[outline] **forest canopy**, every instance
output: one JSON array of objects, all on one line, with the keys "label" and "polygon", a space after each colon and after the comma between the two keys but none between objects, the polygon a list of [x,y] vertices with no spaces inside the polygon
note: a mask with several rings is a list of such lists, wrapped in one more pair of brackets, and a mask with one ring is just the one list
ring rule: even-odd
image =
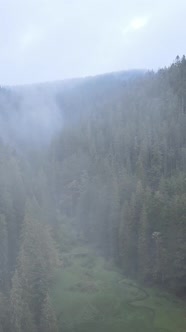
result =
[{"label": "forest canopy", "polygon": [[186,59],[177,57],[171,66],[155,72],[133,71],[109,74],[96,77],[25,87],[0,89],[0,284],[0,332],[58,331],[57,320],[50,298],[50,289],[54,280],[55,272],[62,264],[60,258],[63,253],[79,239],[93,247],[119,267],[124,275],[147,284],[166,288],[178,294],[186,295]]}]

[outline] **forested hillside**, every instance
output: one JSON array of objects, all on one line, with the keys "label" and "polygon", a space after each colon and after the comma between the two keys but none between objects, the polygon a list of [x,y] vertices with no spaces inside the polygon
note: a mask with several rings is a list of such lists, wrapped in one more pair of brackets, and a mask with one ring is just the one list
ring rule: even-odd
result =
[{"label": "forested hillside", "polygon": [[56,271],[62,264],[60,256],[78,241],[86,243],[117,265],[126,276],[146,284],[167,288],[179,295],[186,296],[186,59],[177,57],[172,65],[157,72],[125,72],[84,79],[33,87],[0,88],[0,282],[0,332],[31,332],[36,331],[55,332],[58,328],[57,319],[50,298],[50,290]]}]

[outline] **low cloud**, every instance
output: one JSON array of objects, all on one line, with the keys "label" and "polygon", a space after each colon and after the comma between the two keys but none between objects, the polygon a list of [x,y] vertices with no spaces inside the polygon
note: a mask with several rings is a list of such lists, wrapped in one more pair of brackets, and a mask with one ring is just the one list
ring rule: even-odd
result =
[{"label": "low cloud", "polygon": [[93,75],[105,72],[136,68],[157,68],[170,63],[179,52],[180,56],[184,51],[186,22],[185,18],[186,4],[185,0],[170,1],[152,0],[132,0],[128,1],[118,0],[37,0],[0,0],[0,60],[1,84],[6,85],[19,84],[46,81],[81,76]]}]

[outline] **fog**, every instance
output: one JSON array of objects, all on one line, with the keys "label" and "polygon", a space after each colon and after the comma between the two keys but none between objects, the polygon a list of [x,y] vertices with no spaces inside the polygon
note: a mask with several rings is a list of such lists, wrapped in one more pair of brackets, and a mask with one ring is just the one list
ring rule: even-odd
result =
[{"label": "fog", "polygon": [[55,94],[51,94],[46,90],[38,87],[30,86],[30,87],[11,89],[4,93],[4,89],[0,92],[1,106],[0,118],[1,138],[7,143],[14,146],[18,143],[24,146],[26,145],[34,148],[38,148],[49,143],[54,136],[63,128],[63,118],[62,111],[56,101]]},{"label": "fog", "polygon": [[[24,85],[0,89],[0,166],[0,331],[5,332],[80,332],[163,331],[185,331],[186,274],[185,267],[186,254],[185,239],[186,184],[185,180],[186,158],[186,57],[177,57],[171,66],[156,72],[140,70],[122,71],[99,76],[51,83]],[[143,22],[138,20],[132,22],[132,27],[140,27]]]},{"label": "fog", "polygon": [[0,240],[0,332],[114,332],[185,331],[186,293],[186,88],[186,60],[185,53],[186,0],[169,1],[137,0],[0,0]]},{"label": "fog", "polygon": [[46,147],[51,143],[53,138],[57,137],[63,129],[76,124],[81,117],[87,115],[95,108],[96,103],[101,103],[104,98],[108,98],[109,94],[120,90],[125,83],[135,80],[138,77],[145,75],[145,71],[141,70],[132,70],[130,71],[124,71],[91,77],[84,79],[76,79],[37,84],[15,86],[15,87],[0,88],[0,127],[1,129],[0,136],[3,141],[19,149],[21,146],[33,149]]}]

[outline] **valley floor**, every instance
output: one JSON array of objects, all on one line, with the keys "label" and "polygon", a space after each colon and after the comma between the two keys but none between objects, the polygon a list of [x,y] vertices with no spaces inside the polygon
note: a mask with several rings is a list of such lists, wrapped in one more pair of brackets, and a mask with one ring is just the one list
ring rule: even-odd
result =
[{"label": "valley floor", "polygon": [[133,281],[123,278],[122,274],[108,262],[85,247],[81,247],[63,256],[63,266],[62,270],[58,271],[55,284],[52,291],[53,302],[56,309],[61,331],[66,332],[121,332],[125,331],[130,332],[184,332],[186,328],[186,304],[170,294],[156,289],[148,288],[143,288]]}]

